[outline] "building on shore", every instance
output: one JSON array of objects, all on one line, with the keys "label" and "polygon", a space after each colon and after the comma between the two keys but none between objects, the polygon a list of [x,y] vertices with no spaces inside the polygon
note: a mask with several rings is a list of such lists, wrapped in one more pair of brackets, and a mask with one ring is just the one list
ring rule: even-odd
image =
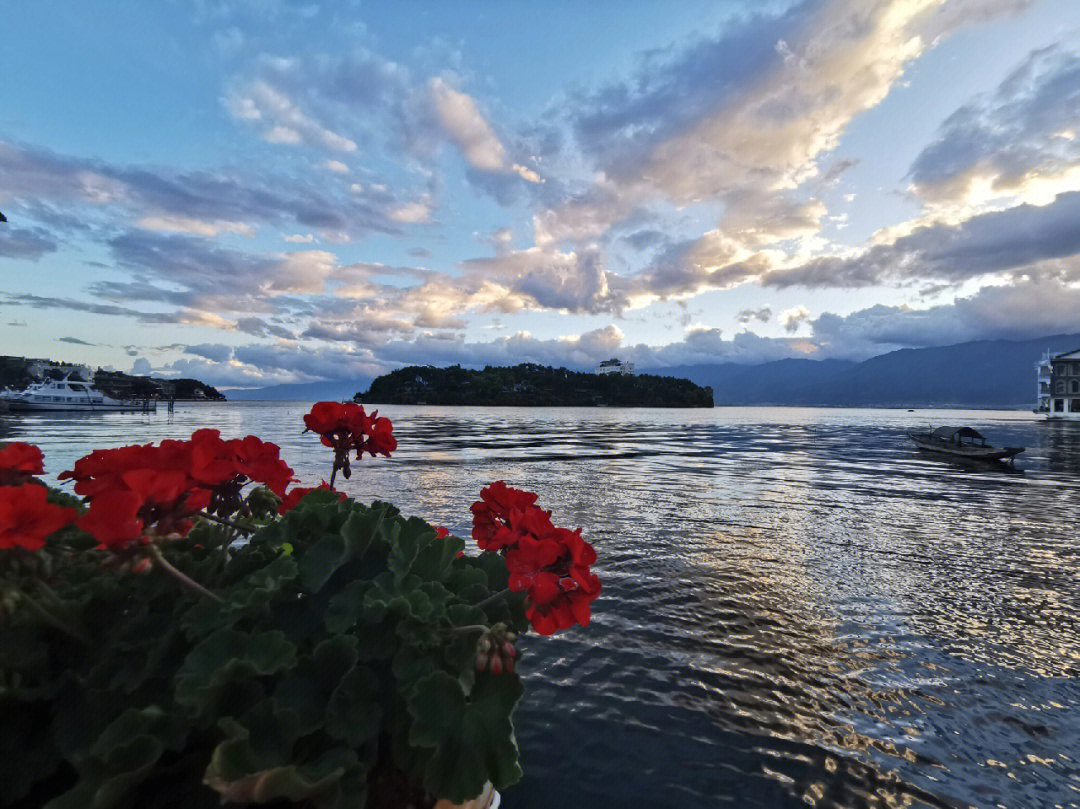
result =
[{"label": "building on shore", "polygon": [[1052,356],[1049,351],[1037,365],[1037,404],[1036,411],[1051,419],[1080,419],[1080,349]]},{"label": "building on shore", "polygon": [[625,374],[632,375],[634,372],[634,364],[631,362],[623,362],[616,358],[612,358],[601,362],[596,371],[597,374]]}]

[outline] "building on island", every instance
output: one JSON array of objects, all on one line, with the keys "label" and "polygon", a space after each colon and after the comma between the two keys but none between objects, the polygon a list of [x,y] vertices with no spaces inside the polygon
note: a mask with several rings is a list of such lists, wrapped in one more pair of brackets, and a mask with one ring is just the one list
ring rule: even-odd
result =
[{"label": "building on island", "polygon": [[634,364],[631,362],[623,362],[616,358],[612,358],[601,362],[596,371],[597,374],[615,374],[615,373],[632,375],[634,372]]},{"label": "building on island", "polygon": [[1048,419],[1080,419],[1080,349],[1056,355],[1052,355],[1048,352],[1037,365],[1037,405],[1036,412],[1044,413]]}]

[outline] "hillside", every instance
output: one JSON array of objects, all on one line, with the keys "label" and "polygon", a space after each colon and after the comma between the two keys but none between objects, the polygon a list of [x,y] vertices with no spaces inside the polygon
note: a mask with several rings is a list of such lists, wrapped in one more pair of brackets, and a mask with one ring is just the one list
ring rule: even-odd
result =
[{"label": "hillside", "polygon": [[593,374],[522,363],[512,367],[486,367],[482,370],[470,370],[457,366],[446,368],[413,365],[375,378],[367,392],[355,394],[356,401],[383,404],[557,406],[712,407],[714,393],[707,387],[700,387],[685,379],[649,375]]},{"label": "hillside", "polygon": [[1034,366],[1045,351],[1062,352],[1080,347],[1080,334],[1053,336],[1024,341],[978,341],[949,346],[898,350],[860,362],[833,360],[782,360],[754,366],[731,364],[680,366],[657,369],[657,373],[678,375],[712,388],[717,405],[760,405],[920,407],[1027,408],[1034,405],[1035,387]]},{"label": "hillside", "polygon": [[[213,387],[194,379],[170,379],[133,375],[115,371],[108,371],[98,368],[93,375],[93,385],[107,394],[119,398],[173,398],[179,400],[223,400],[227,398]],[[36,380],[31,366],[51,363],[55,366],[44,371],[46,376],[59,378],[68,372],[80,367],[69,363],[32,359],[14,356],[0,356],[0,388],[8,387],[20,390]]]}]

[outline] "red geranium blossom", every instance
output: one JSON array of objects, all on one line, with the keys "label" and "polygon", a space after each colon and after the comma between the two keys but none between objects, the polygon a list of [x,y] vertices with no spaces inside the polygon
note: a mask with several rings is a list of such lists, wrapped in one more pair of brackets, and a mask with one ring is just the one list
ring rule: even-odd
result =
[{"label": "red geranium blossom", "polygon": [[[278,513],[283,515],[295,508],[306,495],[315,490],[324,490],[337,491],[324,482],[316,487],[295,487],[286,494],[278,508]],[[346,494],[341,492],[337,492],[339,500],[346,500]]]},{"label": "red geranium blossom", "polygon": [[377,410],[368,415],[362,406],[354,403],[341,403],[325,401],[316,403],[304,418],[306,429],[319,434],[321,442],[335,451],[331,481],[340,469],[345,479],[351,476],[349,452],[354,450],[359,461],[366,450],[371,456],[381,454],[387,457],[397,448],[391,421],[385,417],[378,417]]},{"label": "red geranium blossom", "polygon": [[294,473],[279,456],[279,447],[254,437],[224,441],[217,430],[205,429],[195,432],[189,441],[165,440],[159,445],[138,445],[95,451],[76,462],[74,469],[60,474],[59,479],[75,479],[75,492],[90,499],[90,510],[78,520],[79,526],[90,533],[105,547],[121,550],[140,538],[151,525],[158,534],[186,534],[195,515],[203,509],[224,517],[244,508],[240,489],[249,481],[263,483],[281,496]]},{"label": "red geranium blossom", "polygon": [[12,442],[0,450],[0,485],[20,485],[27,482],[34,475],[43,474],[44,470],[42,451],[37,446],[21,442]]},{"label": "red geranium blossom", "polygon": [[582,539],[580,532],[554,526],[549,513],[536,505],[537,494],[509,487],[500,480],[481,491],[481,500],[473,504],[473,536],[482,550],[502,552],[509,572],[508,586],[511,590],[527,593],[526,615],[538,633],[548,635],[577,623],[584,625],[590,621],[590,604],[600,594],[600,581],[588,568],[597,560],[594,548]]},{"label": "red geranium blossom", "polygon": [[44,546],[46,538],[70,523],[76,518],[76,510],[47,502],[47,488],[30,482],[17,487],[11,486],[0,487],[0,549],[19,547],[32,551]]}]

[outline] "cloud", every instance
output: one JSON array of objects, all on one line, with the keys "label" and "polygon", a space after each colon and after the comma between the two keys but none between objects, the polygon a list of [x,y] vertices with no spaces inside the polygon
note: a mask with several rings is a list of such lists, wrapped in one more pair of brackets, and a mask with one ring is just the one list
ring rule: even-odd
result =
[{"label": "cloud", "polygon": [[760,277],[761,283],[768,286],[854,287],[933,279],[955,282],[999,272],[1020,270],[1048,260],[1070,259],[1080,252],[1080,191],[1058,195],[1052,204],[1037,206],[1026,204],[974,216],[956,225],[937,223],[924,225],[890,243],[875,245],[852,257],[825,256],[789,269],[770,270]]},{"label": "cloud", "polygon": [[303,111],[293,98],[281,89],[264,80],[257,80],[242,87],[233,87],[227,93],[224,100],[227,108],[234,118],[262,126],[262,136],[270,142],[294,145],[302,143],[333,151],[346,152],[356,151],[357,145],[354,141],[325,127]]},{"label": "cloud", "polygon": [[[832,151],[854,117],[880,103],[902,76],[907,65],[937,41],[959,27],[1022,7],[1026,2],[961,2],[947,15],[937,13],[933,3],[885,2],[871,4],[846,0],[806,1],[777,14],[760,14],[730,21],[716,36],[699,40],[686,47],[649,52],[631,79],[570,98],[570,121],[579,146],[596,167],[598,179],[573,199],[556,204],[542,219],[545,236],[554,240],[595,238],[645,205],[661,200],[682,208],[711,200],[726,203],[720,229],[728,218],[755,221],[759,205],[775,206],[774,196],[785,197],[819,174],[818,160]],[[785,237],[758,230],[758,243]]]},{"label": "cloud", "polygon": [[[68,224],[84,226],[103,216],[111,226],[131,218],[148,230],[210,236],[231,233],[250,235],[259,224],[281,225],[290,222],[333,234],[358,236],[374,231],[397,234],[401,228],[386,213],[400,202],[385,186],[373,182],[357,193],[319,183],[314,176],[263,179],[236,172],[194,172],[119,166],[96,160],[59,155],[43,149],[0,142],[0,176],[4,177],[0,201],[10,201],[32,213],[66,217]],[[67,206],[61,210],[41,208],[44,203]]]},{"label": "cloud", "polygon": [[344,163],[336,160],[328,159],[321,164],[324,168],[332,172],[340,174],[348,174],[350,170],[348,166]]},{"label": "cloud", "polygon": [[1076,331],[1076,312],[1080,302],[1080,288],[1057,279],[1037,279],[1006,285],[984,286],[971,295],[958,298],[955,302],[922,309],[900,306],[879,305],[841,316],[827,312],[811,322],[813,338],[834,355],[843,354],[866,357],[903,347],[946,345],[975,340],[1007,339],[1018,340]]},{"label": "cloud", "polygon": [[66,337],[57,338],[59,342],[64,342],[72,344],[88,346],[94,346],[95,344],[86,341],[75,337],[69,336],[64,336]]},{"label": "cloud", "polygon": [[58,244],[41,229],[31,229],[11,228],[4,224],[0,229],[0,257],[35,260],[48,253],[55,252],[58,248]]},{"label": "cloud", "polygon": [[140,357],[133,362],[131,373],[135,375],[146,376],[151,374],[153,370],[151,365],[147,359]]},{"label": "cloud", "polygon": [[769,306],[765,306],[758,309],[744,309],[739,311],[736,316],[737,321],[741,324],[747,324],[754,320],[765,323],[772,319],[772,311]]},{"label": "cloud", "polygon": [[786,310],[778,315],[778,320],[787,332],[792,333],[796,332],[801,324],[810,318],[810,312],[803,306],[797,306]]},{"label": "cloud", "polygon": [[537,173],[520,164],[509,161],[506,149],[478,108],[472,97],[453,88],[441,78],[430,79],[428,87],[437,118],[447,136],[457,147],[470,166],[482,172],[514,173],[530,183],[539,183],[543,180]]},{"label": "cloud", "polygon": [[1054,46],[1033,51],[991,94],[976,97],[950,115],[940,127],[936,137],[915,159],[909,171],[912,192],[930,205],[974,206],[1001,197],[1044,203],[1063,191],[1080,189],[1080,55]]}]

